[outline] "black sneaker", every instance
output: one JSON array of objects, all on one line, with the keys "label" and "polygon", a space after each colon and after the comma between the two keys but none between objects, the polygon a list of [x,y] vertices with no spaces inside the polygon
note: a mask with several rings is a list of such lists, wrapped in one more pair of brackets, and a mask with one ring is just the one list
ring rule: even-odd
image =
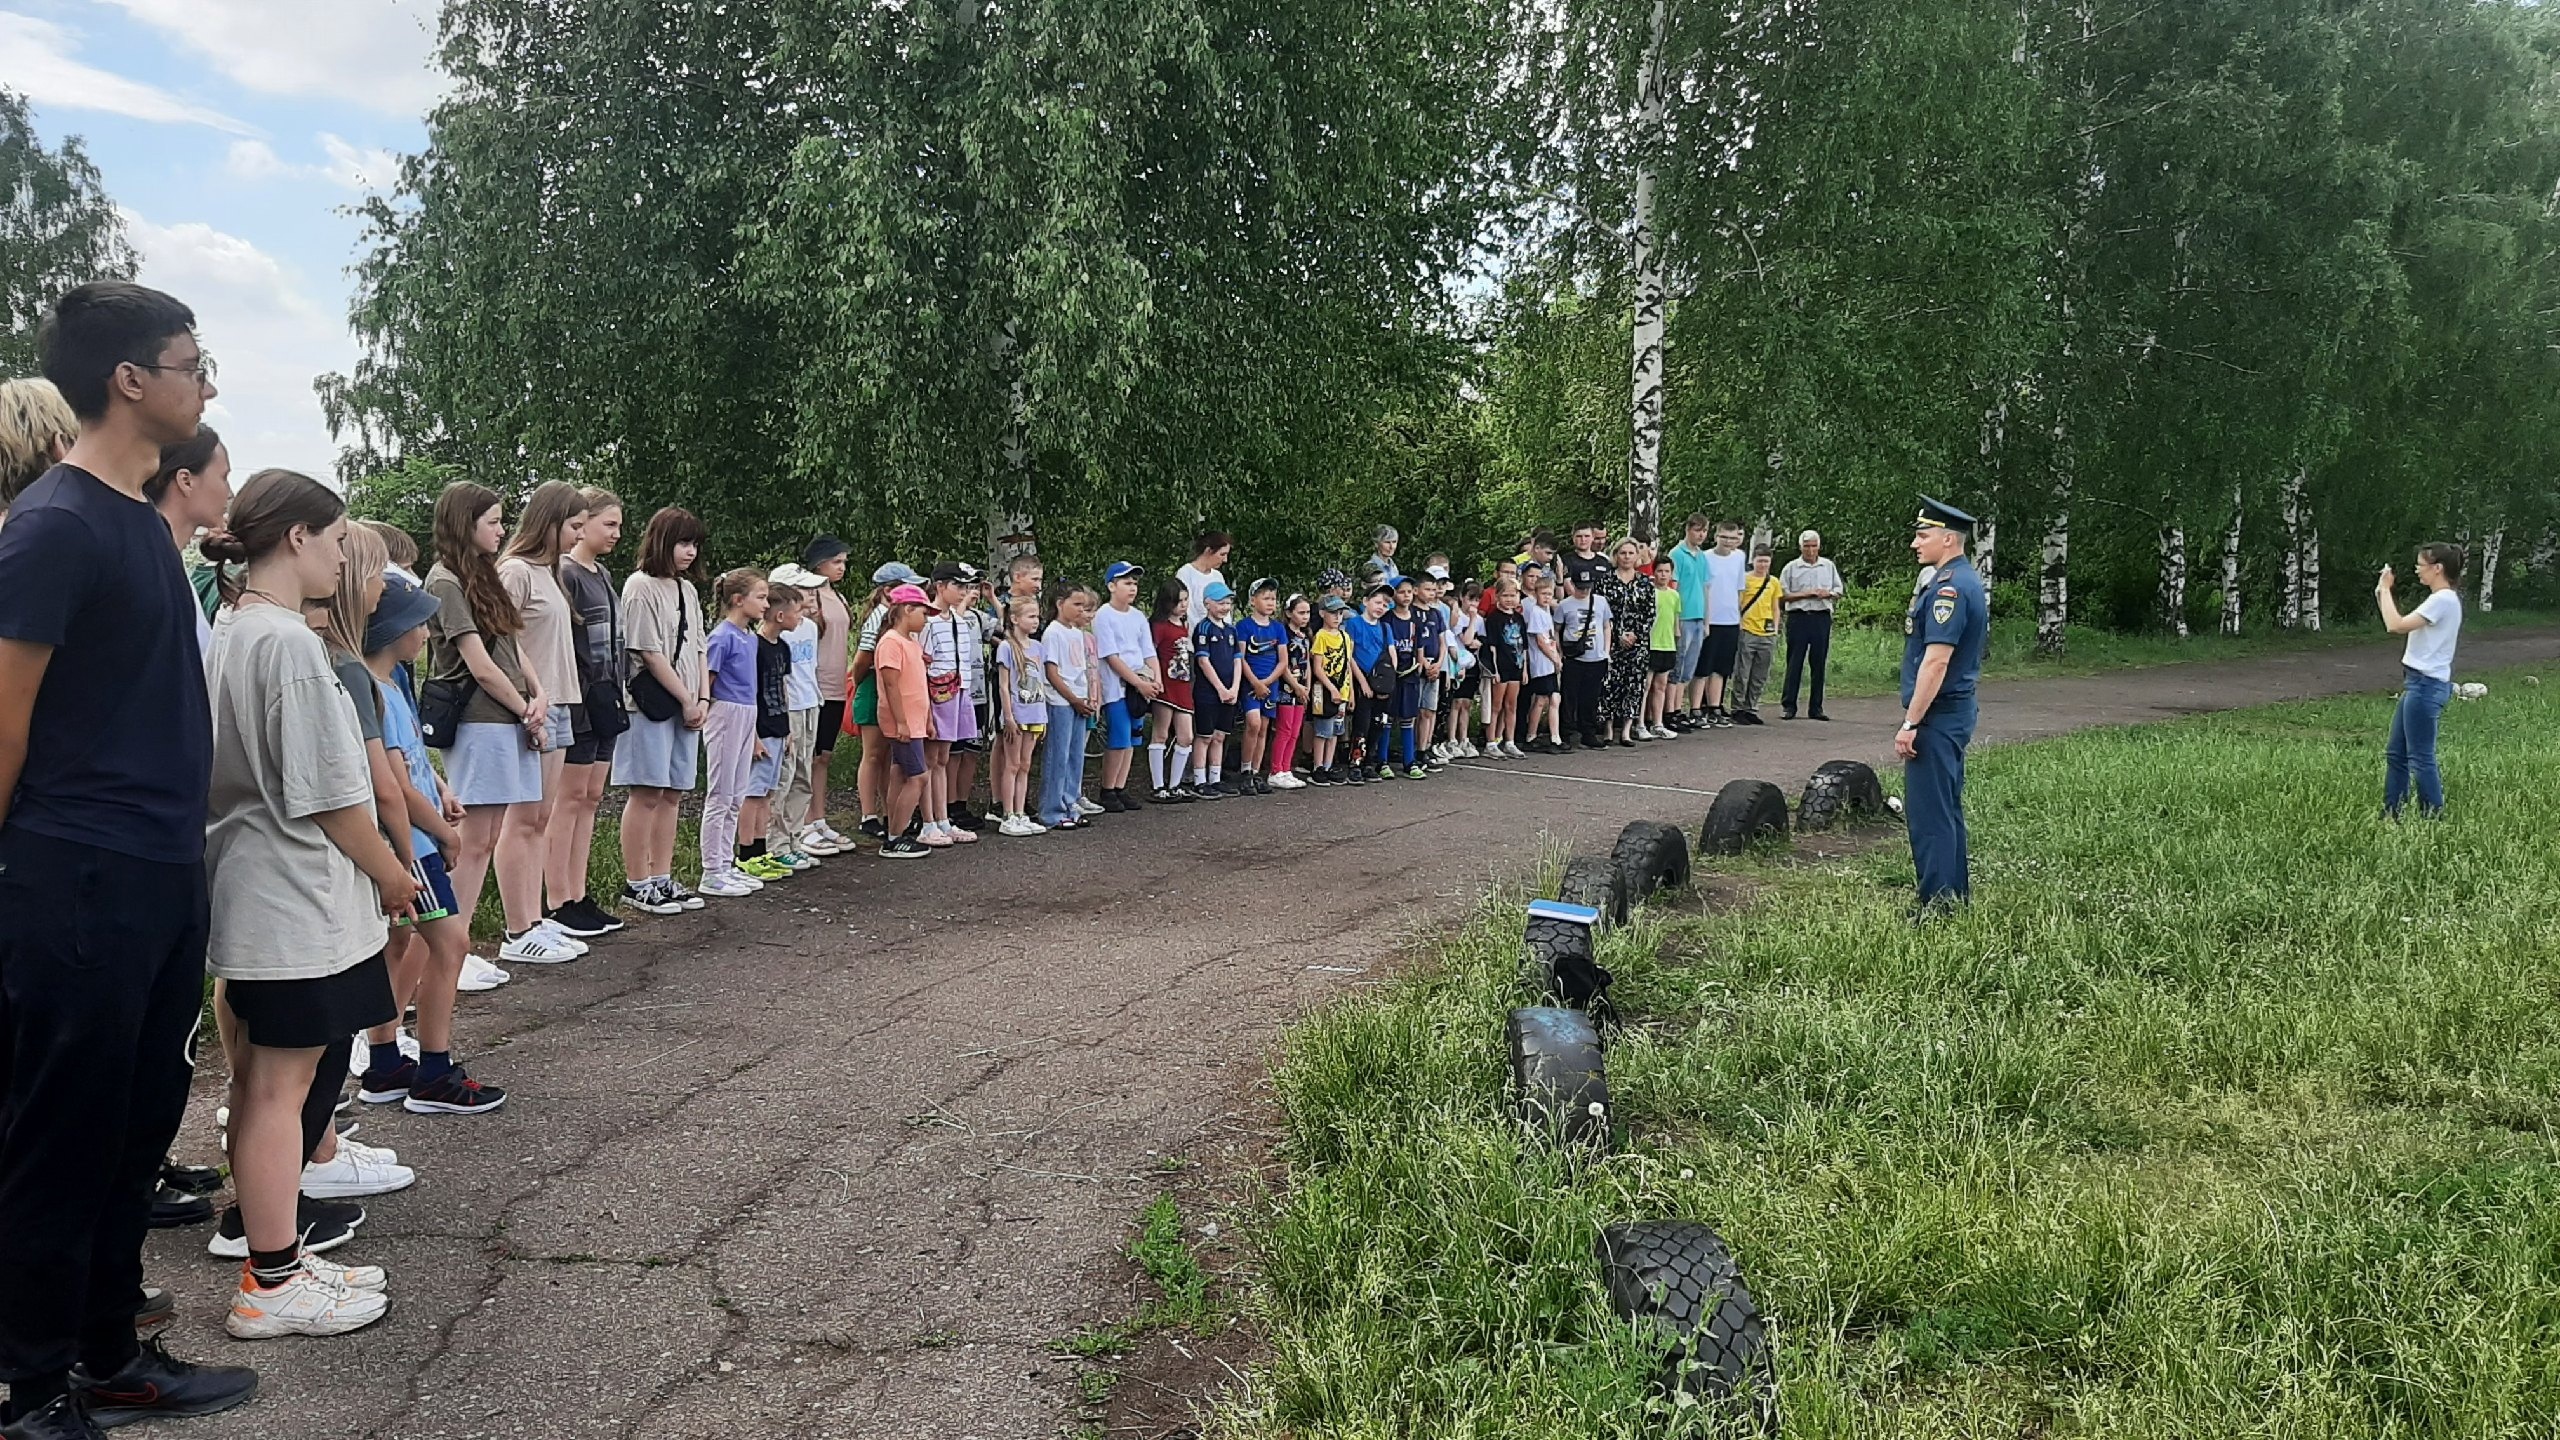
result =
[{"label": "black sneaker", "polygon": [[621,901],[624,905],[648,914],[663,916],[681,914],[685,907],[672,893],[653,881],[645,884],[626,881]]},{"label": "black sneaker", "polygon": [[611,933],[626,928],[626,923],[591,896],[583,896],[562,908],[575,911],[581,919],[594,926],[604,933]]},{"label": "black sneaker", "polygon": [[1814,712],[1809,717],[1811,720],[1819,722],[1828,722],[1833,718],[1824,713]]},{"label": "black sneaker", "polygon": [[257,1374],[245,1367],[200,1365],[175,1359],[155,1339],[144,1341],[138,1354],[113,1376],[102,1379],[75,1375],[75,1383],[83,1386],[92,1421],[101,1430],[149,1420],[213,1415],[236,1407],[257,1394]]},{"label": "black sneaker", "polygon": [[169,1293],[158,1287],[145,1285],[141,1288],[139,1304],[133,1319],[136,1330],[146,1330],[164,1325],[174,1318],[174,1303]]},{"label": "black sneaker", "polygon": [[165,1162],[160,1173],[161,1183],[171,1188],[199,1195],[210,1195],[221,1190],[225,1182],[224,1172],[214,1167],[184,1165]]},{"label": "black sneaker", "polygon": [[436,1079],[410,1086],[403,1104],[407,1112],[421,1114],[479,1114],[498,1110],[505,1100],[505,1092],[497,1087],[484,1085],[472,1079],[458,1066]]},{"label": "black sneaker", "polygon": [[6,1425],[0,1425],[0,1440],[96,1440],[104,1435],[89,1414],[82,1392],[74,1389],[34,1412]]},{"label": "black sneaker", "polygon": [[[298,1199],[297,1220],[302,1232],[304,1248],[314,1253],[324,1253],[345,1244],[364,1221],[365,1211],[359,1205],[317,1200],[305,1196]],[[207,1242],[207,1253],[224,1260],[246,1260],[249,1255],[249,1247],[237,1204],[224,1209],[214,1236]]]},{"label": "black sneaker", "polygon": [[1755,711],[1744,711],[1735,713],[1734,718],[1737,724],[1752,726],[1761,726],[1766,724],[1765,720]]},{"label": "black sneaker", "polygon": [[1164,802],[1178,805],[1192,803],[1197,799],[1186,786],[1170,786],[1163,792]]},{"label": "black sneaker", "polygon": [[875,840],[884,841],[889,838],[884,818],[876,816],[863,817],[858,823],[857,830],[861,835],[870,837]]},{"label": "black sneaker", "polygon": [[575,906],[574,902],[545,910],[544,917],[566,933],[581,939],[593,939],[605,933],[604,929],[590,926]]},{"label": "black sneaker", "polygon": [[985,823],[981,817],[968,807],[959,805],[949,806],[947,813],[950,823],[957,828],[972,833],[977,833],[985,828]]},{"label": "black sneaker", "polygon": [[210,1198],[178,1190],[164,1183],[155,1190],[148,1217],[148,1227],[154,1229],[181,1228],[204,1223],[213,1218],[214,1209]]},{"label": "black sneaker", "polygon": [[1228,797],[1221,785],[1204,782],[1195,782],[1189,789],[1194,799],[1203,801],[1214,800],[1221,800]]},{"label": "black sneaker", "polygon": [[357,1099],[368,1104],[388,1104],[400,1102],[410,1094],[418,1073],[417,1062],[404,1058],[399,1065],[386,1071],[369,1068],[362,1075]]},{"label": "black sneaker", "polygon": [[1124,788],[1119,793],[1126,810],[1134,811],[1143,808],[1149,802],[1134,791]]},{"label": "black sneaker", "polygon": [[1106,788],[1100,792],[1098,802],[1106,813],[1120,813],[1126,811],[1129,807],[1123,802],[1120,791]]},{"label": "black sneaker", "polygon": [[924,858],[933,852],[916,839],[902,835],[883,842],[880,852],[882,858],[896,860]]}]

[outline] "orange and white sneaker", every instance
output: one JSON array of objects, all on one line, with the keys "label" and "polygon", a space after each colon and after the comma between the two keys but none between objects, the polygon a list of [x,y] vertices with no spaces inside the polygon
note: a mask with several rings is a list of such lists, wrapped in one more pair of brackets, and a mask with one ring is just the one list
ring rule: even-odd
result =
[{"label": "orange and white sneaker", "polygon": [[304,1267],[324,1279],[333,1281],[349,1289],[386,1292],[388,1285],[387,1272],[377,1265],[345,1265],[306,1250],[301,1258]]},{"label": "orange and white sneaker", "polygon": [[234,1338],[249,1340],[295,1336],[329,1336],[352,1332],[378,1321],[388,1312],[389,1300],[378,1290],[351,1288],[305,1265],[284,1281],[272,1287],[261,1286],[245,1266],[224,1325]]}]

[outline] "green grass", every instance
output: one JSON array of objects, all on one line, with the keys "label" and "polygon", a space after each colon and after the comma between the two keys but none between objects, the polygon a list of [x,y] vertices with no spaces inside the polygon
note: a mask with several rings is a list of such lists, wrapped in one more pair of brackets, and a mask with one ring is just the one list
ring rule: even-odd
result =
[{"label": "green grass", "polygon": [[1641,1351],[1600,1302],[1589,1247],[1603,1222],[1682,1215],[1710,1221],[1730,1239],[1776,1324],[1789,1437],[2545,1437],[2560,1432],[2560,1036],[2560,848],[2545,799],[2560,738],[2560,687],[2492,674],[2490,700],[2447,715],[2451,820],[2392,828],[2375,819],[2388,703],[2377,697],[2291,705],[1980,753],[1973,768],[1976,906],[1916,932],[1902,919],[1911,866],[1897,834],[1862,859],[1796,867],[1749,861],[1765,884],[1739,914],[1669,918],[1663,906],[1603,942],[1634,1028],[1609,1053],[1619,1153],[1585,1162],[1523,1146],[1505,1112],[1501,1020],[1520,990],[1518,896],[1496,896],[1423,972],[1295,1026],[1275,1073],[1289,1181],[1258,1226],[1253,1312],[1272,1353],[1222,1428],[1253,1436],[1597,1436],[1705,1433],[1702,1422],[1649,1396]]},{"label": "green grass", "polygon": [[[2386,639],[2367,610],[2351,616],[2336,618],[2321,632],[2254,631],[2235,638],[2202,631],[2182,641],[2164,632],[2118,632],[2070,626],[2063,658],[2047,659],[2036,654],[2034,620],[2026,616],[1995,617],[1983,671],[1987,679],[2080,675],[2198,660],[2245,658],[2377,643]],[[1835,632],[1828,681],[1829,693],[1851,696],[1895,693],[1904,643],[1897,619],[1891,623],[1843,625]],[[2507,607],[2486,615],[2466,614],[2466,633],[2552,622],[2553,612]],[[1771,704],[1783,680],[1785,657],[1781,639],[1764,705]]]}]

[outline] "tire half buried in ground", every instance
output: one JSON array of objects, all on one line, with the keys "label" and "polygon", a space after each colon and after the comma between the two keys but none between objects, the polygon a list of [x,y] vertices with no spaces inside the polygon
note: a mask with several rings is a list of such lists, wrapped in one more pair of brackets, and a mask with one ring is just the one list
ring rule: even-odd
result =
[{"label": "tire half buried in ground", "polygon": [[1700,832],[1699,854],[1738,854],[1757,841],[1770,836],[1784,837],[1789,829],[1785,795],[1777,786],[1764,780],[1736,779],[1723,787],[1712,802]]},{"label": "tire half buried in ground", "polygon": [[1556,899],[1600,911],[1599,927],[1603,929],[1626,922],[1632,907],[1622,874],[1613,857],[1578,852],[1567,860],[1558,884]]},{"label": "tire half buried in ground", "polygon": [[1619,871],[1630,908],[1644,903],[1659,889],[1684,887],[1689,881],[1690,855],[1687,839],[1678,825],[1656,820],[1631,821],[1617,838],[1611,858]]},{"label": "tire half buried in ground", "polygon": [[1840,821],[1875,817],[1886,812],[1882,786],[1873,768],[1855,760],[1833,760],[1817,768],[1809,778],[1798,805],[1794,827],[1800,832],[1811,833],[1827,831]]},{"label": "tire half buried in ground", "polygon": [[1622,1318],[1652,1327],[1666,1348],[1658,1381],[1666,1391],[1685,1392],[1725,1416],[1722,1434],[1775,1436],[1778,1432],[1774,1363],[1765,1322],[1732,1254],[1713,1228],[1696,1221],[1666,1220],[1607,1226],[1594,1244],[1611,1307]]},{"label": "tire half buried in ground", "polygon": [[1516,1112],[1527,1125],[1560,1142],[1606,1150],[1609,1140],[1609,1099],[1601,1041],[1592,1019],[1576,1009],[1543,1006],[1514,1009],[1505,1023]]}]

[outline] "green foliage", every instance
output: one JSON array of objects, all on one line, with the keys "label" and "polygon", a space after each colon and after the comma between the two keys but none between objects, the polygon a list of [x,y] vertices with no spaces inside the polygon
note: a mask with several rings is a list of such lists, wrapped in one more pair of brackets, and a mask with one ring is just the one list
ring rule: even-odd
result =
[{"label": "green foliage", "polygon": [[2545,1104],[2560,1058],[2546,1013],[2560,970],[2549,941],[2547,824],[2537,780],[2560,733],[2560,696],[2495,673],[2488,698],[2445,717],[2452,819],[2397,827],[2375,819],[2389,701],[2368,696],[2089,734],[1980,756],[1970,793],[1979,887],[1969,913],[1916,931],[1905,919],[1910,862],[1894,838],[1859,860],[1757,870],[1754,900],[1713,918],[1654,909],[1601,942],[1630,1029],[1609,1050],[1612,1102],[1630,1143],[1601,1161],[1523,1145],[1505,1108],[1500,1019],[1519,993],[1519,901],[1498,896],[1426,971],[1295,1026],[1275,1078],[1290,1183],[1264,1233],[1256,1307],[1274,1358],[1235,1434],[1679,1434],[1645,1411],[1644,1369],[1597,1293],[1590,1237],[1605,1221],[1687,1215],[1722,1231],[1776,1325],[1788,1435],[2541,1436],[2560,1426],[2560,1305],[2546,1279],[2560,1260],[2560,1175]]},{"label": "green foliage", "polygon": [[138,264],[121,220],[78,136],[66,138],[58,150],[47,150],[36,136],[25,97],[0,86],[0,378],[32,374],[35,369],[35,337],[38,324],[60,294],[84,281],[131,278]]}]

